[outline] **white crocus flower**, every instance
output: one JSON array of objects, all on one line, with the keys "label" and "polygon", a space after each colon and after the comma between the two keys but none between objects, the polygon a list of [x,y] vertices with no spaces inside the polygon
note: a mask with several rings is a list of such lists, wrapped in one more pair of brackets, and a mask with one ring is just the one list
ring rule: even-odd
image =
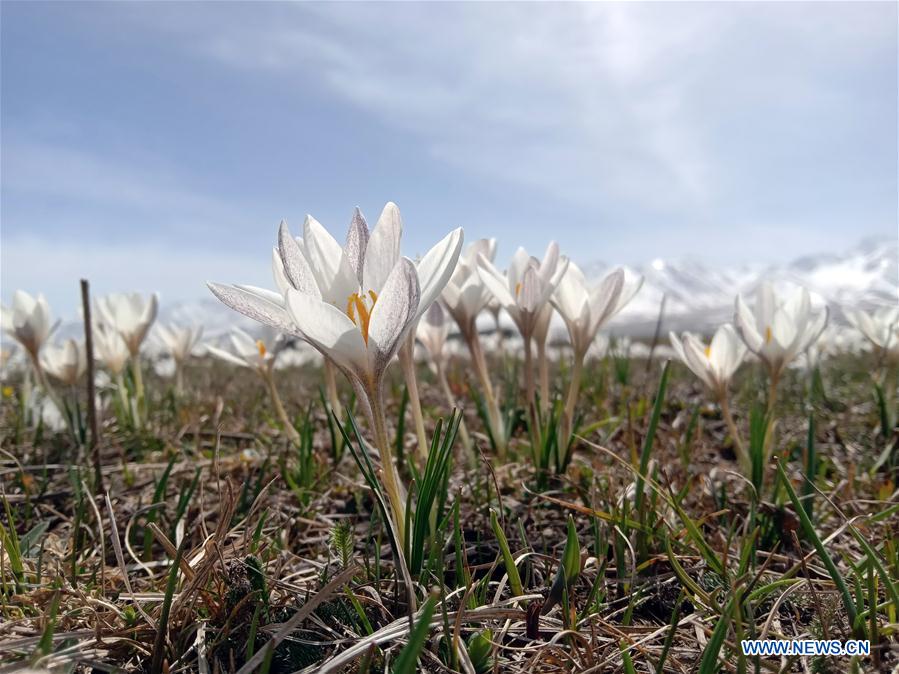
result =
[{"label": "white crocus flower", "polygon": [[[436,374],[437,378],[448,404],[451,409],[458,407],[456,399],[449,385],[446,374],[446,363],[445,348],[449,331],[449,325],[446,319],[446,312],[439,302],[434,302],[419,323],[414,337],[423,345],[429,356],[429,362]],[[471,440],[463,419],[458,427],[463,444],[467,450],[471,450]]]},{"label": "white crocus flower", "polygon": [[709,389],[721,407],[724,418],[735,444],[739,464],[745,475],[751,476],[751,463],[742,442],[729,408],[728,389],[730,381],[746,355],[746,348],[731,324],[726,324],[718,328],[709,344],[704,344],[696,335],[686,332],[679,338],[673,331],[669,333],[671,345],[678,357]]},{"label": "white crocus flower", "polygon": [[567,464],[576,406],[585,356],[599,330],[604,325],[631,301],[642,286],[643,277],[629,283],[622,268],[609,273],[596,287],[589,284],[580,268],[572,261],[550,300],[565,322],[573,352],[573,360],[570,383],[560,427],[560,445],[564,450],[563,465]]},{"label": "white crocus flower", "polygon": [[172,325],[167,326],[159,325],[157,331],[160,339],[172,357],[175,367],[176,384],[175,388],[177,393],[181,393],[183,389],[183,365],[193,352],[199,343],[203,331],[202,327]]},{"label": "white crocus flower", "polygon": [[105,324],[95,324],[93,333],[94,349],[98,358],[115,378],[121,377],[130,357],[130,353],[127,345],[119,333]]},{"label": "white crocus flower", "polygon": [[[12,307],[0,306],[0,322],[3,330],[18,342],[27,354],[38,383],[55,407],[62,413],[63,405],[47,378],[40,358],[42,349],[51,335],[59,325],[59,321],[51,323],[50,307],[41,293],[34,297],[22,290],[18,290],[14,293]],[[29,381],[26,376],[25,387],[25,399],[29,400],[31,396]]]},{"label": "white crocus flower", "polygon": [[478,258],[480,276],[484,284],[510,316],[517,327],[523,339],[525,362],[526,399],[532,410],[535,403],[535,381],[532,363],[531,344],[539,322],[547,319],[540,315],[549,304],[550,298],[567,270],[569,262],[567,258],[560,257],[557,242],[550,242],[542,261],[528,255],[524,248],[518,248],[505,274],[501,272],[481,253]]},{"label": "white crocus flower", "polygon": [[278,356],[286,346],[286,340],[282,337],[276,337],[274,343],[269,346],[261,339],[255,339],[241,329],[235,327],[229,335],[230,350],[207,344],[205,348],[208,353],[226,362],[253,370],[259,375],[265,384],[276,412],[292,442],[300,442],[299,434],[288,416],[276,387],[274,377],[274,367]]},{"label": "white crocus flower", "polygon": [[280,293],[244,286],[209,285],[212,291],[225,303],[244,314],[307,340],[344,372],[363,401],[363,408],[369,417],[383,465],[385,484],[399,537],[403,541],[405,508],[387,434],[383,405],[383,377],[387,367],[416,322],[440,294],[453,271],[461,247],[462,229],[453,231],[426,254],[417,265],[400,255],[402,220],[396,204],[388,203],[371,233],[357,208],[344,247],[339,244],[314,218],[306,217],[303,240],[293,238],[283,223],[279,233],[277,254],[273,258],[274,274]]},{"label": "white crocus flower", "polygon": [[[293,320],[286,306],[287,294],[301,294],[339,309],[350,320],[367,326],[375,302],[390,273],[399,262],[402,221],[399,210],[394,203],[388,203],[371,233],[359,209],[354,213],[344,247],[316,220],[307,215],[303,238],[294,238],[283,221],[279,229],[278,245],[273,254],[273,272],[279,293],[251,286],[229,286],[209,284],[211,290],[223,302],[243,314],[313,343],[325,356],[325,371],[330,401],[336,414],[341,417],[332,367],[334,362],[355,382],[359,379],[349,371],[358,371],[358,367],[348,368],[349,363],[322,349],[303,332],[301,323]],[[414,311],[414,320],[418,319],[440,293],[453,270],[461,248],[463,232],[457,228],[431,249],[415,266],[420,296]]]},{"label": "white crocus flower", "polygon": [[707,346],[695,334],[685,333],[679,338],[673,331],[669,335],[672,347],[679,358],[712,392],[718,398],[724,395],[733,376],[745,357],[746,348],[731,324],[725,324],[718,329]]},{"label": "white crocus flower", "polygon": [[42,294],[38,294],[36,298],[21,289],[14,292],[12,307],[0,306],[0,317],[2,317],[2,329],[21,344],[34,363],[38,363],[38,359],[41,348],[58,325],[51,323],[50,307]]},{"label": "white crocus flower", "polygon": [[815,343],[826,327],[829,313],[827,307],[817,312],[812,312],[810,295],[805,288],[799,288],[786,302],[777,297],[770,283],[764,282],[759,287],[754,312],[750,310],[741,296],[736,297],[734,325],[738,333],[750,351],[758,357],[767,371],[769,379],[769,389],[766,413],[769,419],[768,432],[765,437],[762,455],[762,466],[767,466],[773,439],[774,420],[773,415],[777,398],[777,385],[784,370],[789,363]]},{"label": "white crocus flower", "polygon": [[492,263],[496,253],[496,239],[480,239],[470,244],[460,257],[455,271],[444,289],[442,297],[444,305],[457,324],[471,355],[473,363],[484,397],[490,432],[500,458],[504,456],[508,440],[497,397],[494,392],[476,323],[478,315],[485,309],[493,296],[487,289],[478,271],[478,261],[481,256]]},{"label": "white crocus flower", "polygon": [[893,306],[879,308],[871,312],[858,309],[844,308],[843,313],[850,324],[860,332],[883,354],[891,360],[899,360],[899,307]]},{"label": "white crocus flower", "polygon": [[415,338],[424,346],[428,354],[430,365],[435,369],[446,361],[444,352],[449,332],[449,325],[446,319],[446,313],[440,302],[434,302],[417,327]]},{"label": "white crocus flower", "polygon": [[242,329],[234,328],[228,336],[229,349],[222,348],[211,344],[206,344],[205,348],[207,352],[222,360],[242,367],[246,367],[255,371],[264,377],[273,371],[275,362],[284,345],[284,341],[277,338],[270,349],[262,339],[255,339]]},{"label": "white crocus flower", "polygon": [[119,333],[110,327],[98,322],[93,328],[93,343],[95,355],[109,372],[114,380],[121,404],[123,413],[131,414],[134,419],[138,419],[135,407],[129,402],[128,391],[124,379],[124,371],[131,356],[127,345]]},{"label": "white crocus flower", "polygon": [[795,358],[816,341],[826,327],[829,313],[827,308],[817,312],[812,312],[810,295],[805,288],[799,288],[786,302],[777,297],[770,283],[766,282],[759,286],[754,312],[750,310],[741,296],[736,299],[734,326],[748,348],[762,361],[770,376],[772,396],[768,405],[773,405],[776,386],[785,367]]},{"label": "white crocus flower", "polygon": [[87,364],[85,349],[84,345],[77,342],[72,338],[61,345],[47,345],[41,355],[41,364],[46,372],[66,386],[74,387],[85,371]]},{"label": "white crocus flower", "polygon": [[144,390],[143,379],[139,356],[140,348],[157,314],[158,308],[158,298],[155,293],[146,298],[139,293],[116,293],[98,299],[96,304],[100,321],[119,334],[127,346],[131,359],[131,365],[134,379],[136,404],[134,410],[136,414],[136,425],[140,426],[140,419],[145,414],[144,403]]},{"label": "white crocus flower", "polygon": [[156,317],[158,308],[158,298],[155,293],[146,298],[139,293],[115,293],[98,299],[97,304],[100,320],[119,333],[126,344],[132,357],[137,357],[141,346],[150,328]]},{"label": "white crocus flower", "polygon": [[160,338],[171,356],[177,362],[182,363],[193,353],[200,341],[204,328],[191,326],[185,327],[172,324],[167,326],[163,325],[158,326],[157,330]]}]

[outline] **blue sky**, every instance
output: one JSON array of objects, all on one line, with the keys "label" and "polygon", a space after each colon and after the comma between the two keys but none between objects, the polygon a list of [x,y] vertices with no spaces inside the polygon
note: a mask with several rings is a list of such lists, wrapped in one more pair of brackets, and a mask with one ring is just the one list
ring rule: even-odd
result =
[{"label": "blue sky", "polygon": [[497,236],[504,261],[518,244],[540,252],[552,238],[577,262],[637,263],[655,258],[690,256],[718,264],[784,260],[804,254],[845,249],[866,235],[897,236],[897,7],[895,3],[623,4],[2,3],[2,298],[7,301],[17,287],[44,292],[60,313],[71,313],[78,299],[77,279],[86,275],[98,291],[160,290],[164,301],[204,297],[206,279],[271,285],[269,257],[278,222],[285,217],[297,233],[307,212],[342,236],[355,204],[373,221],[387,199],[398,202],[405,220],[404,253],[419,254],[451,228],[462,225],[468,238]]}]

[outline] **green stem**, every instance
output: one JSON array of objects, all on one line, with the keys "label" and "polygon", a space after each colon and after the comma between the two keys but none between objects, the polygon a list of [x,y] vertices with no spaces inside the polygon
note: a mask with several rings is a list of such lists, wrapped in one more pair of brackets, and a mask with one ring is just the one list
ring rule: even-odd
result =
[{"label": "green stem", "polygon": [[335,366],[329,357],[325,357],[324,362],[324,369],[327,395],[333,412],[338,419],[343,420],[344,413],[338,392],[336,380]]},{"label": "green stem", "polygon": [[400,479],[393,458],[387,431],[383,400],[381,390],[371,390],[369,394],[372,412],[374,438],[379,454],[382,466],[383,483],[389,500],[394,520],[394,525],[398,538],[398,544],[402,547],[405,543],[405,500],[400,485]]},{"label": "green stem", "polygon": [[575,351],[574,356],[571,373],[571,377],[562,419],[560,424],[559,447],[563,449],[568,447],[573,430],[574,419],[579,392],[583,368],[585,353],[582,351]]},{"label": "green stem", "polygon": [[751,478],[752,474],[752,470],[751,461],[742,442],[734,420],[730,410],[728,398],[726,391],[723,391],[719,398],[719,403],[722,411],[722,415],[728,428],[730,434],[734,441],[739,465],[745,476]]},{"label": "green stem", "polygon": [[410,334],[403,346],[399,349],[398,356],[409,396],[409,401],[416,431],[420,465],[424,466],[427,460],[429,449],[427,441],[414,361],[414,335]]},{"label": "green stem", "polygon": [[491,383],[482,347],[476,327],[473,323],[466,334],[469,350],[484,394],[491,431],[496,447],[499,458],[504,458],[507,445],[500,409]]},{"label": "green stem", "polygon": [[124,380],[123,374],[120,370],[116,375],[116,387],[117,387],[122,407],[123,414],[128,415],[131,411],[131,407],[129,403],[126,386]]},{"label": "green stem", "polygon": [[176,396],[180,397],[183,393],[184,388],[183,371],[183,366],[181,362],[176,360],[175,363],[175,390]]},{"label": "green stem", "polygon": [[[450,409],[457,408],[455,397],[452,393],[447,380],[445,369],[442,362],[438,361],[436,365],[437,371],[437,378],[449,405]],[[463,417],[460,421],[459,428],[459,432],[463,445],[467,452],[470,452],[472,448],[472,442]]]},{"label": "green stem", "polygon": [[300,435],[292,423],[284,407],[275,385],[273,372],[270,368],[262,375],[265,381],[271,397],[274,408],[290,440],[296,444],[300,444]]},{"label": "green stem", "polygon": [[541,403],[541,408],[545,413],[550,407],[550,393],[548,369],[548,361],[546,351],[546,338],[537,340],[537,355],[539,376]]},{"label": "green stem", "polygon": [[131,357],[131,365],[135,386],[135,397],[136,401],[135,410],[135,426],[139,428],[141,425],[141,420],[145,415],[145,402],[143,381],[139,358],[139,353],[133,353]]}]

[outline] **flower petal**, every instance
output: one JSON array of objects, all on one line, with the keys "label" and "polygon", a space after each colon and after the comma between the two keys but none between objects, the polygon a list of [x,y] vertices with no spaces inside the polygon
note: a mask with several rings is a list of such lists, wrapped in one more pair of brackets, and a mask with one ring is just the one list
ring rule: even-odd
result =
[{"label": "flower petal", "polygon": [[387,202],[369,239],[365,252],[362,287],[365,292],[373,290],[380,295],[388,277],[393,270],[400,258],[400,246],[402,231],[402,220],[398,207],[392,202]]},{"label": "flower petal", "polygon": [[[479,254],[477,260],[479,277],[488,290],[499,302],[507,311],[517,310],[518,302],[516,298],[511,292],[506,278],[483,254]],[[511,266],[509,273],[513,272]]]},{"label": "flower petal", "polygon": [[384,369],[396,352],[408,329],[417,320],[420,295],[420,289],[417,272],[414,264],[408,258],[402,258],[387,277],[371,314],[368,336],[369,363],[372,371],[378,375]]},{"label": "flower petal", "polygon": [[323,300],[333,304],[342,306],[350,295],[358,290],[358,281],[341,247],[329,232],[313,217],[307,216],[304,226],[304,245],[310,267],[314,275]]},{"label": "flower petal", "polygon": [[[299,245],[297,239],[292,236],[286,222],[282,220],[279,227],[278,236],[278,252],[282,267],[283,273],[290,285],[303,293],[317,296],[321,295],[311,267]],[[278,281],[278,272],[276,268],[275,273],[276,281]]]},{"label": "flower petal", "polygon": [[209,282],[207,286],[218,299],[231,308],[246,316],[278,330],[292,335],[302,337],[302,333],[290,318],[284,308],[263,295],[255,292],[247,287],[238,287]]},{"label": "flower petal", "polygon": [[419,316],[440,296],[455,270],[462,250],[463,238],[463,228],[456,228],[428,251],[416,265],[420,287]]},{"label": "flower petal", "polygon": [[735,302],[734,326],[737,332],[750,350],[757,354],[764,345],[765,340],[758,330],[756,319],[743,299],[741,295],[738,295]]},{"label": "flower petal", "polygon": [[363,270],[366,250],[370,237],[367,224],[361,210],[357,207],[354,211],[344,247],[344,253],[357,278],[359,284],[363,284]]},{"label": "flower petal", "polygon": [[361,375],[365,374],[367,361],[366,346],[359,329],[346,314],[330,304],[295,290],[289,290],[286,299],[288,313],[308,341],[345,370]]}]

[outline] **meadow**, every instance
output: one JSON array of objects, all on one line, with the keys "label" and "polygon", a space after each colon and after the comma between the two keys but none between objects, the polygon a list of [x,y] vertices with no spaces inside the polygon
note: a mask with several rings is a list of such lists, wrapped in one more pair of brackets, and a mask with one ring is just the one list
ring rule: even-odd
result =
[{"label": "meadow", "polygon": [[[756,297],[736,298],[734,321],[708,336],[660,334],[642,342],[604,337],[609,322],[641,286],[618,269],[594,284],[551,243],[541,260],[519,251],[501,272],[492,240],[464,244],[461,230],[453,231],[417,262],[399,255],[402,220],[390,203],[372,230],[357,211],[343,245],[310,218],[299,240],[282,225],[272,257],[275,290],[210,283],[213,294],[269,330],[206,344],[195,326],[157,326],[155,295],[115,295],[92,302],[91,355],[78,340],[53,346],[51,311],[42,298],[21,293],[4,313],[5,346],[19,344],[3,367],[0,451],[3,516],[0,528],[0,670],[195,672],[799,672],[894,671],[899,664],[899,539],[896,310],[845,311],[853,344],[832,339],[835,317],[801,289],[785,297],[763,283]],[[743,639],[868,639],[871,653],[863,656],[746,656],[739,647]],[[484,328],[491,310],[510,319],[500,331]],[[163,376],[155,366],[164,355],[173,368]]]}]

